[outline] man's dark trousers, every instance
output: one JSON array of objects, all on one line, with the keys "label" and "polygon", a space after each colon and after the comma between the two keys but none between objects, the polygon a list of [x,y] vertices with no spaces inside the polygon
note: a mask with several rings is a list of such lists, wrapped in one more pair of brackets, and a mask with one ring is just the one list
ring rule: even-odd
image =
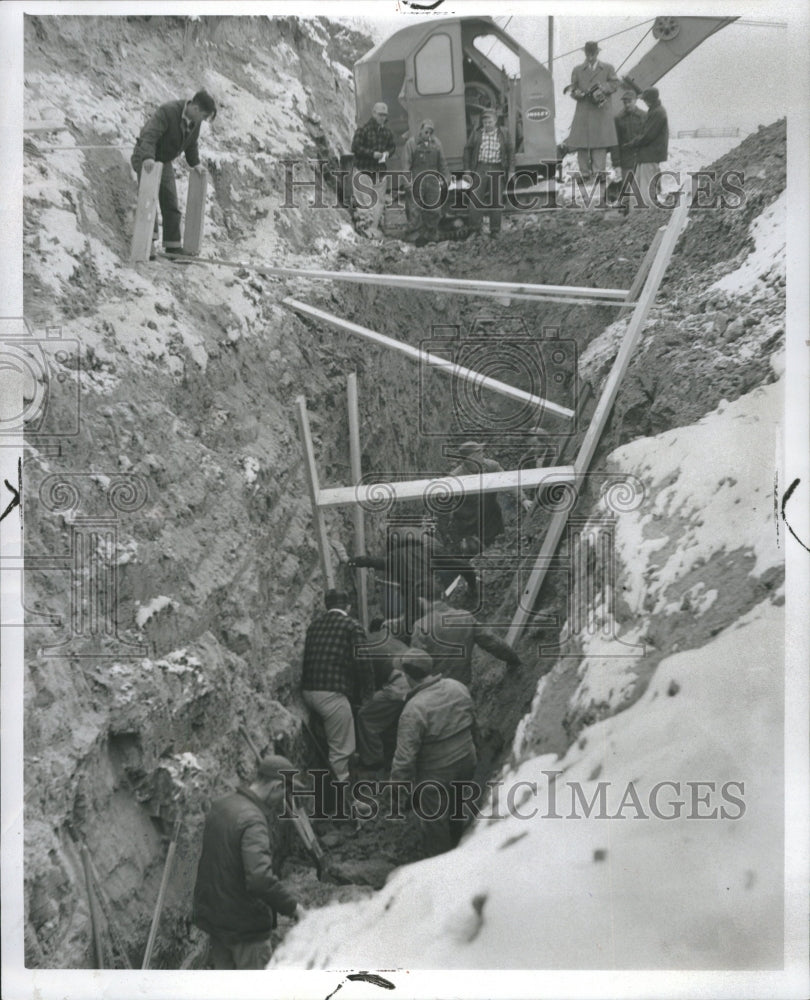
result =
[{"label": "man's dark trousers", "polygon": [[[417,782],[426,781],[433,782],[420,790],[419,797],[420,812],[430,816],[441,813],[432,820],[419,817],[424,855],[430,857],[446,852],[457,845],[472,816],[472,812],[475,808],[475,800],[471,801],[470,789],[457,788],[454,782],[468,782],[472,780],[477,762],[476,754],[472,751],[459,761],[443,766],[432,765],[429,773],[420,773]],[[447,812],[440,811],[443,799],[450,802]],[[448,795],[442,796],[435,783],[441,784]],[[468,801],[462,808],[461,802],[465,796]]]},{"label": "man's dark trousers", "polygon": [[502,163],[480,163],[475,172],[480,177],[479,186],[469,195],[469,223],[472,230],[478,233],[481,229],[484,214],[489,216],[490,235],[498,234],[501,228],[503,209],[503,199],[506,176],[506,172]]},{"label": "man's dark trousers", "polygon": [[[163,227],[163,247],[181,247],[181,214],[178,204],[174,170],[171,162],[161,163],[156,161],[153,170],[162,167],[162,171],[158,197]],[[141,179],[142,162],[133,158],[131,162],[136,172],[139,184]],[[158,221],[156,215],[155,220],[153,238],[157,241],[158,233]]]}]

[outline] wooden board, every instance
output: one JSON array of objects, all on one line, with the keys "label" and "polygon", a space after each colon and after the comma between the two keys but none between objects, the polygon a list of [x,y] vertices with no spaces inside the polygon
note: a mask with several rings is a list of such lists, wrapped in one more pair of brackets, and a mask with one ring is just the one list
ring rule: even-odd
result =
[{"label": "wooden board", "polygon": [[383,500],[397,501],[421,499],[426,496],[446,496],[473,495],[539,486],[550,486],[557,483],[572,482],[574,478],[573,466],[559,466],[509,470],[452,477],[437,477],[399,482],[373,483],[360,486],[339,487],[320,490],[317,503],[319,508],[361,503],[373,506]]},{"label": "wooden board", "polygon": [[152,243],[155,218],[158,208],[158,195],[162,174],[162,164],[155,162],[150,172],[142,170],[140,180],[134,232],[132,240],[130,260],[133,263],[148,261]]},{"label": "wooden board", "polygon": [[[584,474],[588,468],[637,344],[677,241],[686,222],[689,204],[684,191],[681,204],[673,211],[668,224],[662,231],[643,291],[637,303],[621,345],[574,463],[574,468],[577,476]],[[507,644],[514,645],[522,628],[529,622],[550,563],[567,523],[569,511],[563,510],[554,514],[526,585],[523,590],[506,639]]]},{"label": "wooden board", "polygon": [[183,247],[186,252],[196,254],[200,252],[203,237],[208,178],[207,172],[199,173],[195,170],[191,170],[189,176],[183,239]]},{"label": "wooden board", "polygon": [[412,359],[435,368],[445,374],[472,382],[477,389],[486,388],[524,403],[534,405],[544,410],[571,419],[574,415],[574,411],[517,388],[464,367],[444,358],[341,318],[292,298],[285,298],[281,302],[292,310],[341,330],[359,335],[380,345],[397,351]]},{"label": "wooden board", "polygon": [[[362,453],[359,429],[360,425],[359,416],[357,381],[357,373],[351,373],[347,380],[347,397],[351,472],[353,484],[359,484],[362,477]],[[358,610],[361,623],[367,632],[369,626],[368,603],[368,569],[358,567],[357,574]],[[353,510],[354,530],[354,555],[365,555],[366,548],[365,537],[365,513],[359,505],[355,505]]]},{"label": "wooden board", "polygon": [[312,507],[313,519],[326,589],[335,588],[335,579],[332,567],[331,550],[323,516],[319,504],[319,483],[305,398],[299,395],[296,399],[296,407],[304,456],[305,474]]}]

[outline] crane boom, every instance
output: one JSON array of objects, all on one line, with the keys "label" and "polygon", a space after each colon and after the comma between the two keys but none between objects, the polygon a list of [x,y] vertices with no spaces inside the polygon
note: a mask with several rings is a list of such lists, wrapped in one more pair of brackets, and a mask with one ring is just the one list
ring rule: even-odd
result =
[{"label": "crane boom", "polygon": [[707,17],[660,17],[655,20],[652,30],[653,37],[657,39],[657,43],[622,78],[625,83],[630,83],[638,93],[654,85],[679,62],[710,36],[735,21],[736,17],[717,18]]}]

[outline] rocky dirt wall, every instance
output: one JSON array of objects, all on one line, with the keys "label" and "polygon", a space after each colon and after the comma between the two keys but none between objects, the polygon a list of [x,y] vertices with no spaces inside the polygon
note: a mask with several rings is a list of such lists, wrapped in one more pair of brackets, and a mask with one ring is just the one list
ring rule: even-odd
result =
[{"label": "rocky dirt wall", "polygon": [[[453,461],[441,447],[478,434],[442,377],[420,378],[414,363],[297,318],[280,304],[288,293],[414,345],[433,335],[435,325],[474,332],[493,345],[493,366],[504,331],[555,329],[574,342],[583,361],[565,391],[604,377],[611,349],[585,354],[615,317],[605,309],[490,302],[358,287],[263,279],[250,271],[155,263],[132,268],[126,263],[135,187],[123,153],[55,152],[29,143],[26,147],[26,313],[36,328],[59,326],[63,340],[80,345],[58,369],[70,391],[54,395],[52,420],[69,427],[79,398],[80,417],[58,453],[35,444],[26,459],[26,550],[29,558],[58,556],[61,568],[28,572],[25,597],[29,621],[25,721],[27,962],[38,967],[86,967],[93,964],[80,845],[88,846],[133,965],[141,959],[173,821],[184,820],[153,965],[176,968],[195,939],[188,925],[189,901],[205,804],[248,773],[253,759],[238,733],[243,723],[263,750],[273,742],[304,762],[312,758],[298,722],[297,675],[303,631],[323,589],[294,412],[295,397],[306,395],[322,485],[349,482],[345,385],[350,371],[359,374],[364,471],[444,472]],[[216,93],[221,112],[201,146],[213,183],[206,223],[206,253],[312,266],[314,249],[324,267],[627,287],[660,219],[641,216],[621,226],[591,217],[539,217],[515,223],[498,246],[469,242],[416,251],[396,242],[372,247],[355,242],[341,210],[283,209],[280,158],[346,147],[353,123],[346,69],[358,40],[324,22],[215,20],[30,18],[26,29],[27,118],[63,113],[71,143],[114,142],[134,133],[147,106],[186,92],[192,78]],[[715,272],[694,275],[683,248],[709,247],[707,260],[729,262],[745,245],[753,209],[693,223],[673,262],[666,302],[652,317],[654,364],[637,361],[604,449],[691,419],[773,377],[767,360],[778,337],[768,297],[758,304],[760,318],[732,341],[721,329],[726,300],[706,291]],[[491,763],[498,764],[547,664],[536,660],[536,634],[521,643],[524,671],[504,680],[500,665],[480,664],[478,682]],[[76,617],[95,593],[109,594],[93,575],[103,570],[115,586],[113,632]],[[763,201],[777,194],[780,127],[762,137]],[[353,583],[336,554],[353,545],[349,511],[326,514],[340,581]],[[511,613],[511,573],[487,576],[484,613]],[[492,449],[506,467],[549,443],[531,434]],[[541,512],[518,530],[510,514],[506,548],[519,532],[535,548],[545,523]],[[385,521],[369,516],[369,549],[381,544]],[[562,584],[553,581],[543,594],[544,606],[561,600]],[[655,406],[633,404],[649,396],[649,367],[656,370]],[[545,748],[574,737],[547,726]],[[681,369],[693,374],[688,397],[678,391]],[[486,402],[481,412],[503,417],[501,404]],[[561,707],[570,676],[553,689]],[[558,427],[551,444],[559,450],[567,444]]]}]

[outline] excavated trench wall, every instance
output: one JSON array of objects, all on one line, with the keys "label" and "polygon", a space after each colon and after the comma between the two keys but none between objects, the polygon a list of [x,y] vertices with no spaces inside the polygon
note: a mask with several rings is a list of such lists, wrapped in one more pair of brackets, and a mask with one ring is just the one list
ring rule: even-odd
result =
[{"label": "excavated trench wall", "polygon": [[[26,961],[34,967],[87,967],[94,964],[80,845],[86,844],[104,885],[108,908],[135,965],[140,964],[174,819],[183,823],[153,966],[177,968],[188,950],[190,900],[205,804],[251,772],[252,756],[238,733],[243,724],[263,750],[273,742],[305,763],[312,752],[301,735],[296,687],[304,628],[320,600],[323,586],[303,472],[293,401],[306,395],[322,485],[349,483],[346,376],[358,372],[364,473],[442,473],[453,463],[441,446],[480,434],[447,381],[390,352],[298,319],[279,304],[287,293],[413,345],[438,334],[481,339],[488,372],[530,386],[500,350],[505,338],[564,337],[580,351],[614,319],[612,310],[468,299],[356,286],[262,279],[251,272],[158,263],[132,270],[126,263],[127,192],[135,191],[125,162],[50,157],[31,150],[26,166],[26,313],[35,328],[60,324],[63,338],[79,341],[81,364],[65,365],[79,392],[81,419],[58,453],[33,443],[24,462],[27,556],[60,556],[63,568],[26,574],[27,648],[25,699]],[[135,18],[81,28],[100,53],[88,71],[75,52],[75,19],[37,19],[28,21],[27,60],[32,106],[49,103],[56,72],[77,88],[66,117],[86,141],[112,80],[120,88],[136,83],[131,51],[149,49],[150,66],[168,65],[171,82],[182,93],[183,55],[199,59],[199,78],[229,97],[234,120],[210,138],[208,154],[214,181],[206,249],[234,258],[283,252],[290,261],[306,239],[328,252],[323,264],[368,270],[627,287],[660,219],[640,218],[619,230],[587,217],[526,220],[494,249],[450,244],[408,256],[399,244],[378,248],[335,238],[348,223],[342,211],[288,211],[248,168],[259,139],[241,128],[235,108],[273,95],[243,64],[251,29],[224,19],[192,27],[193,43],[180,23],[158,33]],[[348,139],[346,65],[363,43],[327,26],[282,19],[261,25],[264,56],[255,51],[254,68],[282,52],[285,71],[306,85],[316,104],[327,91],[336,104],[329,126],[313,129],[312,108],[301,106],[287,148],[301,155],[325,140],[333,150]],[[478,673],[489,761],[498,764],[545,668],[535,657],[536,637],[527,634],[520,646],[526,668],[516,679]],[[651,403],[643,364],[633,371],[605,448],[676,423],[684,407],[663,377]],[[688,403],[698,414],[764,380],[760,357],[723,377],[707,362]],[[96,584],[91,575],[102,564],[114,580],[116,635],[80,635],[71,617]],[[505,571],[487,575],[484,614],[511,618],[513,574]],[[546,436],[527,433],[491,450],[506,468],[536,454]],[[352,550],[351,511],[328,512],[329,538]],[[724,235],[730,256],[745,244],[748,218],[740,212]],[[77,395],[54,395],[52,419],[69,425]],[[542,513],[521,528],[530,551],[543,535]],[[369,515],[369,550],[383,544],[385,518]],[[508,417],[510,407],[475,399],[479,416]],[[695,346],[684,343],[677,364],[693,364]],[[113,517],[114,529],[93,529],[89,520]],[[551,583],[545,599],[553,605],[562,585]],[[580,386],[572,371],[559,392]],[[504,546],[518,535],[512,514]],[[331,61],[317,61],[327,38]],[[353,583],[347,570],[337,567],[340,582]]]}]

